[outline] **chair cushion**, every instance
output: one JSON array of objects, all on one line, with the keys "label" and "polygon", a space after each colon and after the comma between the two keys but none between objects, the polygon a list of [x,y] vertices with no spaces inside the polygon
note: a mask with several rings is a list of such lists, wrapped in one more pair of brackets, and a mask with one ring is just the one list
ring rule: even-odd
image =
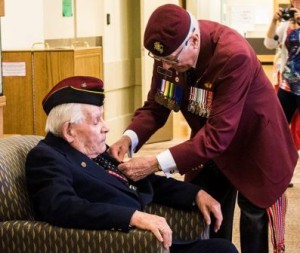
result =
[{"label": "chair cushion", "polygon": [[0,221],[21,219],[33,220],[33,214],[28,197],[25,178],[25,161],[28,153],[38,142],[43,137],[39,136],[28,135],[24,136],[17,136],[0,139],[0,214]]}]

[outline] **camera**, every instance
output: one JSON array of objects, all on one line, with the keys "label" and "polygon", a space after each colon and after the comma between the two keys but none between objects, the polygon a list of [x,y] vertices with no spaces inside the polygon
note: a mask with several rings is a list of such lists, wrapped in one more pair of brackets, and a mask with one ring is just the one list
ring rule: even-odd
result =
[{"label": "camera", "polygon": [[291,19],[292,18],[294,18],[294,15],[296,11],[294,10],[288,9],[290,8],[286,8],[282,10],[282,19],[283,21],[287,21]]}]

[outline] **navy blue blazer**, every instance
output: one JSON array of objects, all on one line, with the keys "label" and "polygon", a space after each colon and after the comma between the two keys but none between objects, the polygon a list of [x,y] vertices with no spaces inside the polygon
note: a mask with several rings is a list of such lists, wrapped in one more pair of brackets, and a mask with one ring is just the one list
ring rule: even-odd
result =
[{"label": "navy blue blazer", "polygon": [[49,133],[45,139],[41,141],[29,152],[26,162],[26,177],[29,194],[36,217],[39,220],[45,221],[57,226],[66,227],[90,229],[109,229],[127,232],[129,228],[129,223],[133,213],[137,210],[143,210],[144,206],[152,202],[182,209],[191,209],[195,207],[194,202],[196,194],[200,190],[199,186],[194,185],[156,175],[152,175],[136,183],[137,191],[131,189],[116,177],[108,173],[100,166],[90,158],[73,148],[64,140]]}]

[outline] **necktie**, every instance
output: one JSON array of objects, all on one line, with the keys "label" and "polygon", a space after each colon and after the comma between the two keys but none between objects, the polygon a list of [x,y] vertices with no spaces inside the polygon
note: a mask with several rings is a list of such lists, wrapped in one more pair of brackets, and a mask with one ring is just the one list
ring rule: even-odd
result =
[{"label": "necktie", "polygon": [[94,159],[93,159],[96,163],[102,167],[110,174],[116,177],[122,181],[128,183],[128,179],[126,177],[122,172],[118,170],[117,165],[118,162],[111,157],[108,153],[105,153],[98,156]]}]

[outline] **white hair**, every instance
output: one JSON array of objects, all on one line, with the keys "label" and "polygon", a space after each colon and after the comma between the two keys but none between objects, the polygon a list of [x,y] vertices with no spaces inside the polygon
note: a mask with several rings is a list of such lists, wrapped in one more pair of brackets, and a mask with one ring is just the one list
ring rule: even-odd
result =
[{"label": "white hair", "polygon": [[190,33],[193,31],[200,34],[199,23],[195,17],[189,12],[187,13],[189,14],[191,21],[189,34]]},{"label": "white hair", "polygon": [[45,129],[46,133],[50,132],[51,133],[55,135],[55,136],[62,137],[62,127],[65,122],[76,123],[81,123],[84,119],[85,116],[82,112],[82,104],[78,103],[65,103],[67,104],[63,104],[53,107],[47,117]]},{"label": "white hair", "polygon": [[200,34],[199,24],[196,18],[189,12],[188,13],[190,17],[190,22],[191,20],[190,24],[189,31],[186,36],[182,43],[173,53],[180,48],[187,44],[187,42],[190,38],[190,36],[194,33],[195,33],[199,34],[200,37]]}]

